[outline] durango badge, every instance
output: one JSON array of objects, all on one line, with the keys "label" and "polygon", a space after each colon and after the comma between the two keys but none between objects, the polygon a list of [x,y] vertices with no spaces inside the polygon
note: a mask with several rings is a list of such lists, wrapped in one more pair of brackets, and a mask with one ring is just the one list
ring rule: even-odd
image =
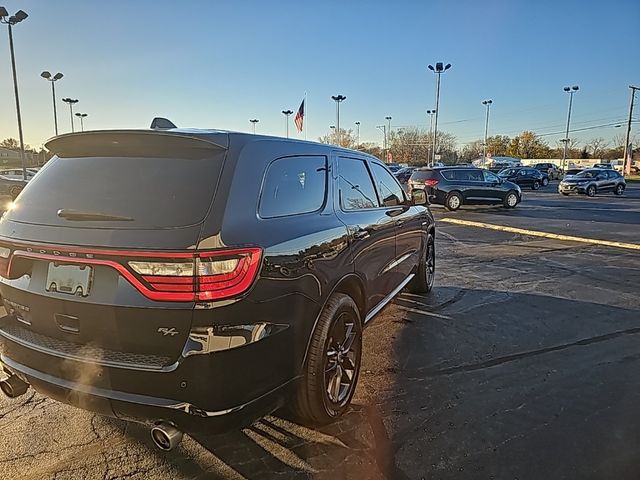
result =
[{"label": "durango badge", "polygon": [[174,327],[168,328],[164,327],[160,327],[157,331],[165,336],[170,335],[170,336],[174,336],[178,334],[179,333]]}]

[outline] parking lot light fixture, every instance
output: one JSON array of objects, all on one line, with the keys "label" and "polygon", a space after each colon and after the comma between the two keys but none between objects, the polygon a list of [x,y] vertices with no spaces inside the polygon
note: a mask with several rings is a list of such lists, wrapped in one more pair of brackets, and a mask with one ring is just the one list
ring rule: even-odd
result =
[{"label": "parking lot light fixture", "polygon": [[340,94],[335,96],[331,96],[331,99],[335,101],[336,103],[336,120],[337,140],[337,144],[341,146],[340,123],[340,103],[344,101],[347,97],[343,95]]},{"label": "parking lot light fixture", "polygon": [[20,145],[20,155],[23,174],[23,180],[27,181],[27,174],[25,160],[24,144],[20,106],[18,86],[16,71],[15,56],[12,27],[26,19],[28,16],[24,11],[20,10],[13,16],[9,16],[9,14],[5,7],[0,7],[0,23],[8,25],[10,53],[12,68],[15,101]]},{"label": "parking lot light fixture", "polygon": [[78,103],[79,99],[74,99],[67,97],[68,98],[63,98],[62,101],[68,104],[70,108],[71,128],[72,133],[74,133],[74,128],[73,109],[73,105],[77,103]]},{"label": "parking lot light fixture", "polygon": [[437,130],[439,111],[439,105],[441,74],[450,69],[452,65],[449,63],[443,66],[443,62],[436,62],[435,67],[432,65],[428,65],[428,69],[436,74],[436,98],[435,119],[435,123],[433,136],[432,155],[432,164],[435,160],[435,157],[437,149]]},{"label": "parking lot light fixture", "polygon": [[483,154],[483,166],[486,162],[487,154],[488,127],[489,121],[490,107],[492,103],[491,99],[483,100],[482,104],[486,106],[486,110],[485,127],[484,131]]},{"label": "parking lot light fixture", "polygon": [[81,124],[81,131],[84,132],[84,129],[83,120],[89,115],[85,113],[76,113],[75,115],[80,118]]},{"label": "parking lot light fixture", "polygon": [[561,170],[564,171],[568,148],[569,138],[570,119],[571,117],[572,103],[573,95],[579,90],[579,86],[576,85],[571,87],[567,86],[563,90],[570,95],[568,111],[566,129],[565,138],[561,140],[564,143],[563,154],[561,165]]},{"label": "parking lot light fixture", "polygon": [[252,125],[253,130],[253,134],[257,133],[256,132],[256,125],[259,121],[259,119],[250,119],[249,121]]},{"label": "parking lot light fixture", "polygon": [[57,110],[56,101],[55,86],[55,82],[63,78],[63,74],[59,72],[52,76],[49,71],[44,71],[41,73],[41,77],[50,82],[52,87],[52,92],[53,108],[54,120],[55,134],[57,137],[58,133]]},{"label": "parking lot light fixture", "polygon": [[289,118],[293,111],[289,110],[284,110],[281,112],[285,115],[286,127],[286,138],[289,138]]},{"label": "parking lot light fixture", "polygon": [[355,123],[357,132],[356,135],[356,145],[359,145],[360,143],[360,127],[361,123],[360,121],[356,121]]},{"label": "parking lot light fixture", "polygon": [[386,130],[387,126],[383,124],[384,125],[377,125],[376,128],[381,130],[383,133],[383,150],[385,153],[385,157],[384,162],[387,163],[386,153],[387,147],[387,134]]}]

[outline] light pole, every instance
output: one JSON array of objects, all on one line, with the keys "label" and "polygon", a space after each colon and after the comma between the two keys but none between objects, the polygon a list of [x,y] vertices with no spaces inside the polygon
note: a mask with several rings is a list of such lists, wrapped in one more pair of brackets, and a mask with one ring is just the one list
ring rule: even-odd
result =
[{"label": "light pole", "polygon": [[[427,113],[430,117],[430,120],[429,135],[431,139],[433,145],[433,119],[436,112],[436,111],[437,110],[433,109],[431,110],[427,110],[426,114]],[[433,166],[433,156],[428,163],[429,163],[429,165]]]},{"label": "light pole", "polygon": [[260,121],[257,119],[251,119],[249,120],[252,125],[253,130],[253,134],[257,133],[256,132],[256,124]]},{"label": "light pole", "polygon": [[336,117],[337,139],[337,144],[341,146],[340,119],[340,103],[345,100],[346,100],[346,96],[340,95],[336,95],[338,96],[334,96],[330,97],[336,102]]},{"label": "light pole", "polygon": [[492,103],[491,99],[483,100],[482,104],[486,106],[486,110],[485,129],[484,133],[483,154],[483,167],[486,162],[487,150],[488,129],[489,119],[490,107]]},{"label": "light pole", "polygon": [[58,73],[52,77],[49,71],[44,71],[41,73],[41,77],[47,80],[51,83],[52,88],[53,110],[54,118],[55,134],[57,137],[58,133],[57,112],[56,103],[55,86],[55,82],[63,78],[63,73]]},{"label": "light pole", "polygon": [[387,148],[387,138],[386,125],[379,125],[375,127],[383,132],[383,148],[384,162],[387,163],[387,152],[386,154]]},{"label": "light pole", "polygon": [[24,11],[20,10],[13,16],[10,17],[5,7],[0,7],[0,23],[7,24],[9,36],[10,52],[12,67],[14,90],[20,145],[20,154],[23,173],[23,180],[26,181],[27,177],[25,161],[24,143],[23,136],[21,114],[20,108],[18,86],[16,72],[15,57],[13,40],[12,27],[18,23],[26,19],[28,16]]},{"label": "light pole", "polygon": [[285,115],[286,119],[285,118],[286,124],[286,137],[289,138],[289,116],[294,112],[290,110],[284,110],[281,112]]},{"label": "light pole", "polygon": [[71,127],[72,133],[76,130],[74,130],[73,111],[73,105],[77,103],[78,103],[79,99],[72,99],[68,97],[67,98],[63,98],[62,101],[68,104],[70,108]]},{"label": "light pole", "polygon": [[81,130],[83,133],[84,129],[83,120],[89,115],[85,113],[76,113],[75,115],[80,118],[81,124]]},{"label": "light pole", "polygon": [[633,158],[633,147],[630,148],[630,137],[632,118],[634,105],[635,95],[635,91],[640,89],[640,87],[629,85],[631,91],[629,113],[627,128],[625,138],[625,143],[623,151],[623,174],[629,175],[631,171],[631,166]]},{"label": "light pole", "polygon": [[361,122],[357,121],[355,123],[357,132],[356,135],[356,145],[359,145],[360,143],[360,128]]},{"label": "light pole", "polygon": [[428,65],[429,70],[433,71],[436,75],[436,98],[435,123],[433,135],[432,156],[432,162],[436,161],[435,160],[435,156],[437,148],[437,132],[439,109],[440,86],[441,78],[441,74],[445,71],[449,69],[452,65],[448,63],[446,66],[443,66],[443,62],[437,62],[435,66]]},{"label": "light pole", "polygon": [[566,86],[568,87],[564,87],[564,91],[570,94],[570,99],[569,103],[567,121],[565,138],[562,141],[564,142],[563,155],[561,165],[561,170],[564,171],[569,139],[569,133],[570,121],[572,106],[572,101],[574,93],[579,90],[579,86],[574,86],[570,87]]},{"label": "light pole", "polygon": [[387,135],[386,146],[387,144],[386,160],[384,161],[388,162],[389,159],[388,159],[390,147],[390,139],[389,139],[391,132],[391,121],[392,117],[390,116],[386,116],[385,119],[387,122],[386,137]]}]

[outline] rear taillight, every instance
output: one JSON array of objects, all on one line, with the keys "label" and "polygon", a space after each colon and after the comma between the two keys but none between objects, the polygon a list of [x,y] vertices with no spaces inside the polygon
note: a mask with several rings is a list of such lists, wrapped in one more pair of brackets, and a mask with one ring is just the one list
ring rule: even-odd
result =
[{"label": "rear taillight", "polygon": [[53,248],[39,248],[36,252],[32,246],[15,246],[13,256],[9,248],[0,246],[0,275],[8,279],[13,259],[19,257],[65,264],[99,265],[113,268],[147,298],[158,301],[208,301],[224,299],[243,294],[250,288],[258,274],[262,253],[261,248],[248,248],[205,251],[177,252],[100,250],[77,248],[68,250],[57,246]]},{"label": "rear taillight", "polygon": [[156,292],[162,292],[162,300],[177,301],[194,300],[201,301],[216,300],[238,295],[245,292],[252,284],[257,274],[260,265],[261,251],[258,247],[249,249],[225,250],[203,253],[195,253],[192,259],[170,262],[162,259],[139,261],[129,261],[128,265]]},{"label": "rear taillight", "polygon": [[432,187],[436,186],[439,182],[437,179],[426,179],[423,183],[427,186]]}]

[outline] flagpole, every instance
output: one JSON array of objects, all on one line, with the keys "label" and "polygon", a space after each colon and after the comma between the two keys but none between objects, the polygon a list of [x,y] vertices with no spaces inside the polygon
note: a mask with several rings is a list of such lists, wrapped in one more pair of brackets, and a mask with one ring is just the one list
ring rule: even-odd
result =
[{"label": "flagpole", "polygon": [[303,128],[304,132],[304,139],[307,140],[308,119],[308,114],[307,115],[308,110],[307,93],[305,90],[304,99],[304,110],[305,108],[304,116],[307,117],[306,119],[305,117],[305,121],[307,124],[306,128]]}]

